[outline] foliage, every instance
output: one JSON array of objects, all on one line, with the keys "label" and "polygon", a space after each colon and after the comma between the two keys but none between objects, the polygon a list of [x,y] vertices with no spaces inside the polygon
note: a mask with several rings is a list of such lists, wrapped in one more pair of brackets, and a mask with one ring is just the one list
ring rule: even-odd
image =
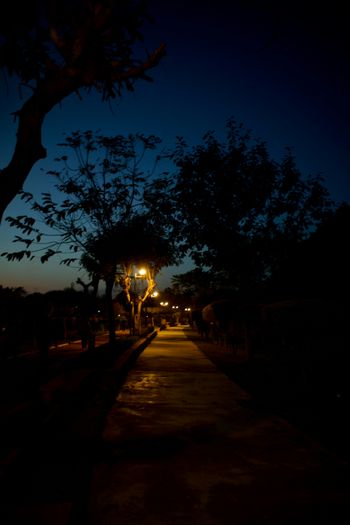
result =
[{"label": "foliage", "polygon": [[336,209],[322,222],[317,230],[307,239],[299,244],[293,253],[281,265],[278,271],[273,277],[271,287],[275,297],[283,296],[288,297],[299,297],[304,295],[322,300],[329,300],[344,304],[348,310],[348,300],[350,289],[349,267],[350,257],[348,246],[346,242],[350,226],[350,204],[343,203]]},{"label": "foliage", "polygon": [[74,93],[80,95],[95,89],[101,95],[103,101],[120,96],[124,89],[132,90],[137,79],[151,80],[147,71],[157,65],[165,53],[164,43],[151,53],[144,54],[140,44],[143,38],[141,29],[148,16],[144,3],[136,0],[60,0],[40,0],[25,2],[14,0],[3,8],[0,23],[0,68],[14,78],[23,94],[23,86],[30,95],[16,114],[18,129],[14,153],[9,165],[0,172],[0,221],[6,207],[18,193],[35,162],[47,155],[41,141],[41,133],[44,120],[52,108]]},{"label": "foliage", "polygon": [[228,119],[226,141],[220,142],[212,131],[203,136],[203,143],[190,149],[183,141],[179,141],[175,156],[179,174],[175,191],[180,213],[183,217],[183,236],[188,250],[196,265],[210,272],[217,288],[227,288],[242,292],[266,283],[297,243],[308,237],[332,209],[332,202],[320,176],[303,178],[288,147],[281,162],[272,160],[264,142],[252,139],[251,132],[246,130],[232,119]]},{"label": "foliage", "polygon": [[17,288],[9,287],[4,287],[0,284],[0,333],[3,329],[5,324],[5,320],[7,320],[13,315],[16,310],[18,311],[19,307],[27,293],[23,287],[15,287]]},{"label": "foliage", "polygon": [[155,171],[163,158],[167,158],[167,152],[156,153],[160,141],[157,137],[140,134],[106,137],[97,132],[72,132],[60,146],[74,155],[63,155],[56,160],[60,168],[47,173],[56,179],[57,196],[44,192],[39,202],[29,192],[21,192],[21,197],[31,206],[33,216],[7,217],[9,224],[21,231],[22,236],[16,236],[13,242],[25,244],[25,249],[11,253],[7,252],[1,254],[9,260],[20,260],[39,256],[42,263],[59,254],[62,263],[68,265],[76,264],[88,271],[92,279],[88,286],[80,281],[86,293],[90,284],[96,294],[100,279],[106,283],[106,298],[109,304],[110,333],[114,335],[112,293],[116,282],[129,291],[132,265],[141,262],[148,267],[148,285],[146,295],[141,296],[143,301],[155,286],[154,277],[161,267],[176,263],[179,254],[175,235],[176,223],[171,189],[172,183],[166,172],[156,176]]},{"label": "foliage", "polygon": [[57,197],[45,192],[39,202],[32,195],[24,192],[20,195],[31,207],[34,216],[7,217],[8,223],[21,231],[21,236],[16,236],[13,242],[25,244],[25,250],[1,253],[10,260],[39,257],[43,263],[55,255],[60,255],[62,264],[71,265],[76,264],[85,269],[92,279],[88,285],[79,281],[88,295],[91,285],[96,296],[99,280],[106,283],[106,297],[109,302],[109,316],[113,318],[112,294],[115,283],[121,286],[130,302],[130,282],[132,266],[138,264],[147,267],[147,291],[137,299],[144,301],[155,286],[154,277],[161,267],[176,263],[180,254],[177,246],[176,227],[176,215],[171,191],[172,183],[166,171],[156,176],[155,172],[161,161],[167,158],[167,152],[157,152],[160,141],[157,137],[140,134],[108,137],[89,131],[70,134],[60,146],[71,152],[56,159],[59,169],[48,171],[56,180]]}]

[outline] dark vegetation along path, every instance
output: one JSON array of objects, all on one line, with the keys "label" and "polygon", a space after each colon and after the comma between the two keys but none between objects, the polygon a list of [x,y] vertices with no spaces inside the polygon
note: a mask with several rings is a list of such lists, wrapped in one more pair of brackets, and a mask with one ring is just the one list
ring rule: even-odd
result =
[{"label": "dark vegetation along path", "polygon": [[189,331],[181,325],[162,330],[139,357],[130,371],[106,419],[106,424],[101,436],[101,453],[93,466],[90,487],[80,515],[80,522],[95,525],[115,524],[124,525],[232,525],[265,524],[274,525],[311,524],[332,525],[349,519],[350,511],[349,465],[279,416],[255,406],[252,396],[235,382],[228,379],[186,335]]},{"label": "dark vegetation along path", "polygon": [[119,339],[113,350],[106,344],[101,344],[92,352],[81,353],[67,348],[61,352],[51,352],[48,370],[44,377],[38,373],[39,367],[38,359],[33,355],[2,365],[0,439],[0,524],[45,525],[68,524],[73,508],[77,507],[89,478],[89,471],[94,460],[97,443],[107,415],[126,374],[139,354],[156,335],[155,331],[140,337],[128,337]]},{"label": "dark vegetation along path", "polygon": [[279,415],[317,440],[330,450],[349,460],[350,426],[349,418],[350,412],[350,400],[348,390],[344,390],[344,383],[349,384],[346,378],[348,374],[348,368],[341,367],[341,385],[334,382],[334,368],[331,363],[322,370],[316,380],[310,385],[305,382],[297,362],[274,361],[258,357],[248,362],[243,351],[235,352],[200,336],[197,331],[192,329],[185,332],[188,338],[192,340],[198,347],[225,375],[238,384],[250,394],[251,398],[246,403],[257,412],[275,414]]},{"label": "dark vegetation along path", "polygon": [[[127,372],[136,365],[139,356],[157,334],[153,333],[147,338],[131,341],[116,353],[105,347],[100,347],[97,352],[56,367],[56,371],[38,390],[32,389],[26,401],[22,396],[17,403],[18,410],[11,416],[2,419],[2,447],[0,487],[1,496],[0,523],[7,525],[75,525],[86,522],[87,498],[95,465],[109,457],[112,452],[102,438],[103,430],[119,391],[123,386]],[[183,327],[184,335],[196,345],[216,366],[223,373],[246,392],[239,403],[258,419],[278,415],[292,423],[328,448],[337,460],[329,464],[330,482],[333,474],[336,479],[338,498],[340,478],[343,479],[344,491],[348,490],[349,457],[347,444],[349,435],[346,426],[348,411],[344,400],[328,395],[329,389],[325,387],[326,396],[312,396],[298,387],[292,377],[287,381],[285,372],[259,359],[247,362],[241,352],[235,353],[224,347],[202,339],[197,332],[189,327]],[[340,497],[339,515],[328,515],[322,523],[337,523],[344,506],[344,498]],[[215,496],[215,501],[227,504],[225,493]],[[186,504],[186,495],[182,493],[170,500],[171,505],[179,498]],[[197,443],[207,439],[205,434],[196,436]],[[226,523],[227,517],[219,517],[217,523]],[[148,450],[139,451],[141,461]],[[153,511],[158,504],[155,499],[152,505]],[[305,517],[305,524],[310,522],[310,515]],[[162,462],[162,449],[157,454]],[[163,490],[168,486],[165,478]],[[168,498],[168,494],[164,492],[163,497]],[[177,450],[177,442],[173,448]],[[24,408],[20,410],[21,402]]]}]

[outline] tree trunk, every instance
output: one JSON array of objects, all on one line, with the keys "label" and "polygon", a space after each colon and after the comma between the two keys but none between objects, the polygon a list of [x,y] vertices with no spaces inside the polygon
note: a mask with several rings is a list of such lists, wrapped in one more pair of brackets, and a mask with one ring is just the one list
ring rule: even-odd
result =
[{"label": "tree trunk", "polygon": [[115,315],[113,301],[112,297],[112,293],[114,285],[114,278],[110,278],[106,280],[106,296],[107,308],[108,320],[109,342],[111,345],[115,344],[116,339],[115,330]]},{"label": "tree trunk", "polygon": [[42,144],[42,128],[44,119],[51,109],[68,96],[74,92],[79,85],[76,80],[63,75],[56,75],[42,83],[34,93],[25,103],[21,109],[15,114],[18,119],[18,128],[15,149],[11,160],[7,167],[0,171],[0,223],[1,223],[4,211],[10,203],[22,189],[25,181],[35,163],[41,159],[45,158],[47,154],[45,149]]},{"label": "tree trunk", "polygon": [[142,300],[139,300],[137,304],[137,321],[136,326],[137,334],[140,335],[141,335],[142,330],[141,315],[142,308],[143,302]]}]

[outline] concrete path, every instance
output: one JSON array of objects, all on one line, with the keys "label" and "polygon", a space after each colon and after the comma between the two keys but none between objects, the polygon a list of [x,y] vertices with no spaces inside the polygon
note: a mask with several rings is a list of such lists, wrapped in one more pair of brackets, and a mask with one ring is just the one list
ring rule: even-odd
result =
[{"label": "concrete path", "polygon": [[248,395],[216,368],[185,335],[180,326],[159,332],[157,336],[140,356],[129,374],[108,417],[104,431],[102,451],[94,467],[84,522],[88,525],[243,525],[253,524],[286,525],[336,524],[350,522],[350,500],[349,465],[345,465],[279,418],[257,415],[246,406]]}]

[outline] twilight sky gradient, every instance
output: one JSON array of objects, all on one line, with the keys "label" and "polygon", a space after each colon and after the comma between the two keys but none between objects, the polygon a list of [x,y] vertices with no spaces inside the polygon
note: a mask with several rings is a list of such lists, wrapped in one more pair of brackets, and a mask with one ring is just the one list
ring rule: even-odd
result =
[{"label": "twilight sky gradient", "polygon": [[[44,124],[43,141],[49,156],[33,168],[24,189],[33,192],[50,191],[50,186],[40,169],[50,167],[64,132],[89,129],[100,130],[105,134],[141,132],[158,135],[166,146],[173,146],[176,136],[182,136],[191,144],[198,144],[206,131],[214,130],[218,137],[224,137],[225,122],[231,116],[251,130],[254,137],[264,139],[273,159],[280,160],[286,146],[290,146],[296,157],[297,165],[303,174],[322,174],[333,199],[350,202],[350,160],[349,156],[350,86],[349,34],[346,24],[345,2],[317,3],[317,9],[308,6],[308,2],[242,0],[232,1],[150,0],[149,4],[156,21],[145,26],[145,48],[150,51],[164,41],[167,45],[167,55],[156,69],[152,70],[153,83],[137,82],[134,93],[128,93],[110,105],[102,103],[96,95],[90,95],[82,101],[75,96],[67,99],[50,113]],[[70,285],[78,276],[77,271],[60,265],[58,260],[43,265],[39,262],[10,263],[0,257],[0,283],[4,286],[23,286],[28,292],[61,289]],[[22,104],[14,85],[8,84],[0,78],[0,167],[6,165],[12,154],[16,129],[11,116]],[[0,251],[18,249],[10,240],[18,232],[10,229],[5,220],[0,227]],[[170,276],[186,271],[186,267],[164,269],[158,279],[160,289],[170,285]],[[17,198],[6,211],[5,216],[20,214],[23,203]]]}]

